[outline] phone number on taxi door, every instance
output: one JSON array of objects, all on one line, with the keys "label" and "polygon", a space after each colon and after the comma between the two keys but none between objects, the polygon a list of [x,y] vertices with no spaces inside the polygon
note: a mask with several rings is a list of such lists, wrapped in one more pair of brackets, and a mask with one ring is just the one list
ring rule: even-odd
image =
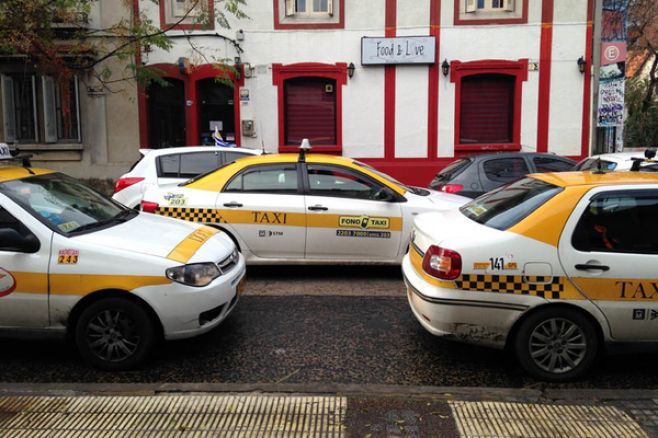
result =
[{"label": "phone number on taxi door", "polygon": [[346,237],[355,237],[378,238],[383,238],[387,239],[391,238],[391,233],[382,231],[371,231],[349,230],[337,230],[336,233],[337,236]]}]

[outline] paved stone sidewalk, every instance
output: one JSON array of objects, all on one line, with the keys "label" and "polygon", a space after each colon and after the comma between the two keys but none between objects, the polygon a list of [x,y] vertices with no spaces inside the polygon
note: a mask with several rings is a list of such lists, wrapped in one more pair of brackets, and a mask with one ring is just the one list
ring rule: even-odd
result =
[{"label": "paved stone sidewalk", "polygon": [[366,387],[351,387],[341,395],[332,394],[283,392],[275,393],[249,392],[158,392],[112,393],[106,386],[102,392],[61,390],[38,392],[17,390],[15,385],[13,390],[0,390],[0,437],[61,436],[217,436],[386,437],[658,437],[658,397],[647,398],[648,392],[621,391],[602,395],[592,392],[579,396],[574,392],[561,399],[544,393],[540,396],[524,390],[458,389],[454,395],[445,388],[434,393],[426,388],[415,393],[408,388],[396,393],[396,388]]}]

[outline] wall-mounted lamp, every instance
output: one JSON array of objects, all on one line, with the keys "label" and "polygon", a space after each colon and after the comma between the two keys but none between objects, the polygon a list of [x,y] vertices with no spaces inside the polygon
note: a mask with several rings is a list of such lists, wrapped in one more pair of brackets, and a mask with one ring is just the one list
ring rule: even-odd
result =
[{"label": "wall-mounted lamp", "polygon": [[448,59],[444,59],[443,63],[441,65],[441,70],[444,77],[447,77],[449,73],[450,69],[450,65],[447,60]]},{"label": "wall-mounted lamp", "polygon": [[239,41],[243,41],[245,37],[244,31],[241,29],[239,29],[236,33],[236,40]]},{"label": "wall-mounted lamp", "polygon": [[582,56],[577,60],[578,70],[579,68],[580,73],[585,73],[587,63],[586,62]]},{"label": "wall-mounted lamp", "polygon": [[237,55],[234,59],[235,76],[237,80],[240,80],[241,78],[241,69],[242,65],[241,62],[241,58],[238,56]]},{"label": "wall-mounted lamp", "polygon": [[348,77],[351,79],[353,76],[355,71],[355,67],[354,63],[350,62],[350,63],[347,68]]}]

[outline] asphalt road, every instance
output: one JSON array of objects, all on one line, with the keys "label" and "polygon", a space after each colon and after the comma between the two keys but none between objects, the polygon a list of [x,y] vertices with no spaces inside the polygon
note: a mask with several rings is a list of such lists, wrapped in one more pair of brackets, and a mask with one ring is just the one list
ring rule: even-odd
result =
[{"label": "asphalt road", "polygon": [[[0,382],[141,382],[312,383],[351,383],[454,386],[533,387],[541,384],[524,375],[513,359],[503,352],[440,340],[425,332],[413,318],[405,298],[398,268],[378,267],[343,268],[269,267],[251,268],[247,293],[227,321],[213,332],[195,339],[164,343],[157,349],[148,365],[140,370],[121,373],[102,372],[85,367],[71,346],[59,341],[0,339]],[[629,355],[604,358],[588,379],[567,386],[587,388],[631,388],[658,389],[658,355]]]}]

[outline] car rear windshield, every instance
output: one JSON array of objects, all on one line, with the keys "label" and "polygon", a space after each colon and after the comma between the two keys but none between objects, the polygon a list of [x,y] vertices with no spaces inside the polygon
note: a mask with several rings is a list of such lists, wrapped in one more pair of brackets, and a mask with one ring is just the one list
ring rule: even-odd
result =
[{"label": "car rear windshield", "polygon": [[443,181],[448,181],[452,179],[457,175],[463,171],[472,161],[468,159],[460,159],[451,163],[436,174],[436,179]]},{"label": "car rear windshield", "polygon": [[598,170],[600,165],[601,171],[612,171],[616,168],[618,163],[605,160],[601,160],[593,158],[589,158],[578,166],[575,170],[583,171],[592,170]]},{"label": "car rear windshield", "polygon": [[524,178],[515,182],[492,191],[476,199],[461,207],[460,211],[467,217],[481,224],[500,230],[505,230],[515,225],[562,190],[562,188],[533,178]]}]

